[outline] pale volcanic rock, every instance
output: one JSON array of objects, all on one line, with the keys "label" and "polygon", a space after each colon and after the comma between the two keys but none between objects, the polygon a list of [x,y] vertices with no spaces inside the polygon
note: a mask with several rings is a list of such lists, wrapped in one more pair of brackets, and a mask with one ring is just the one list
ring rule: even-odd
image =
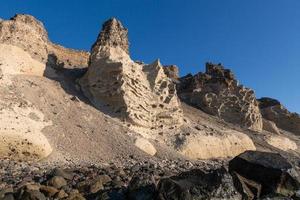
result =
[{"label": "pale volcanic rock", "polygon": [[[128,54],[128,47],[127,30],[122,26],[120,22],[115,19],[111,19],[103,25],[103,29],[92,49],[90,60],[90,65],[86,74],[79,82],[86,96],[98,107],[105,104],[111,107],[117,116],[134,125],[141,127],[154,129],[159,127],[161,128],[172,125],[180,125],[182,121],[182,112],[176,92],[176,86],[171,79],[167,77],[159,60],[149,65],[133,62]],[[111,33],[112,36],[106,35]]]},{"label": "pale volcanic rock", "polygon": [[137,138],[135,141],[135,146],[136,146],[143,151],[152,156],[154,156],[156,153],[157,152],[155,148],[147,139],[143,138],[139,137],[141,138]]},{"label": "pale volcanic rock", "polygon": [[220,65],[215,65],[210,63],[206,63],[206,73],[199,73],[194,76],[190,75],[181,78],[178,90],[179,95],[181,99],[190,104],[203,110],[208,113],[219,117],[227,122],[239,125],[253,130],[260,131],[262,130],[262,117],[255,96],[254,91],[243,86],[239,85],[232,72]]},{"label": "pale volcanic rock", "polygon": [[294,133],[298,135],[300,134],[300,118],[299,114],[290,112],[278,101],[274,99],[265,97],[265,98],[258,99],[260,108],[263,118],[274,122],[277,126],[278,127],[284,130]]},{"label": "pale volcanic rock", "polygon": [[274,122],[264,119],[263,120],[263,130],[265,130],[272,133],[279,134],[280,134],[280,132],[278,128]]},{"label": "pale volcanic rock", "polygon": [[200,133],[187,135],[181,138],[176,140],[177,150],[182,154],[186,156],[191,159],[208,159],[223,158],[234,157],[247,150],[257,150],[253,142],[250,137],[245,134],[244,133],[232,130],[223,130],[221,134],[207,134],[201,130]]},{"label": "pale volcanic rock", "polygon": [[0,158],[8,158],[16,160],[32,160],[41,159],[46,157],[52,152],[52,148],[47,139],[42,132],[43,128],[52,124],[50,121],[45,123],[43,114],[32,106],[26,104],[20,105],[16,105],[8,104],[0,99],[0,107],[1,111],[0,116],[1,123],[0,124]]},{"label": "pale volcanic rock", "polygon": [[277,135],[268,135],[270,136],[266,136],[265,139],[267,143],[275,147],[284,151],[292,150],[296,150],[298,148],[296,143],[288,138],[283,136]]},{"label": "pale volcanic rock", "polygon": [[71,67],[86,67],[88,62],[89,55],[87,52],[74,50],[65,48],[61,46],[54,44],[49,40],[47,31],[42,23],[32,16],[28,15],[19,14],[8,20],[3,20],[0,24],[0,43],[11,45],[19,47],[30,54],[32,58],[36,59],[38,61],[46,64],[48,61],[48,55],[54,54],[58,59],[66,68]]}]

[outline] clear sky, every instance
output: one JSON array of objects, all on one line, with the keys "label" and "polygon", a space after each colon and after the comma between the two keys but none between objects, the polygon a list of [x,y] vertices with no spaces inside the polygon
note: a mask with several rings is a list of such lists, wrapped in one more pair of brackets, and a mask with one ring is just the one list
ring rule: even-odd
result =
[{"label": "clear sky", "polygon": [[130,48],[132,59],[141,60],[149,63],[160,57],[162,64],[175,64],[179,66],[181,75],[203,71],[205,62],[209,61],[223,64],[234,72],[242,84],[255,90],[257,97],[267,96],[277,98],[290,110],[300,113],[300,0],[295,0],[1,0],[0,11],[0,17],[6,19],[17,13],[24,13],[33,15],[42,21],[45,25],[52,41],[71,48],[89,50],[96,38],[103,22],[110,17],[118,17],[129,30]]}]

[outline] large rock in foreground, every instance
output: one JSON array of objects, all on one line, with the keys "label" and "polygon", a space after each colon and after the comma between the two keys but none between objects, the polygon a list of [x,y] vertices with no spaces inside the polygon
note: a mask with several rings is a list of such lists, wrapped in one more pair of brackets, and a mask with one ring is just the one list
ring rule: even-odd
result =
[{"label": "large rock in foreground", "polygon": [[241,125],[247,128],[258,131],[262,131],[262,119],[256,98],[253,90],[246,88],[241,85],[239,85],[233,74],[230,70],[224,69],[221,65],[217,65],[206,63],[206,73],[199,73],[194,76],[190,75],[181,78],[178,90],[179,95],[181,99],[190,104],[199,108],[208,113],[219,117],[230,123]]},{"label": "large rock in foreground", "polygon": [[236,191],[233,185],[232,179],[230,175],[226,171],[223,167],[222,169],[213,170],[206,173],[206,172],[197,169],[182,173],[176,176],[171,177],[160,180],[158,185],[159,199],[164,200],[174,199],[179,200],[201,200],[208,199],[206,200],[215,199],[213,200],[229,199],[233,200],[237,199],[241,199],[240,195]]},{"label": "large rock in foreground", "polygon": [[235,185],[241,193],[242,193],[250,199],[255,199],[260,198],[266,196],[282,195],[288,197],[295,195],[295,192],[300,189],[300,185],[297,179],[297,174],[293,169],[291,164],[284,158],[278,154],[265,152],[251,151],[247,151],[239,155],[229,162],[229,171],[233,176],[235,181]]},{"label": "large rock in foreground", "polygon": [[87,97],[98,107],[102,105],[110,106],[114,112],[113,114],[136,126],[155,129],[164,127],[180,125],[182,121],[182,111],[180,107],[180,103],[177,97],[175,85],[166,75],[162,65],[158,60],[149,65],[140,64],[132,61],[128,53],[128,44],[127,31],[117,19],[110,19],[108,22],[104,23],[102,31],[92,49],[90,60],[90,65],[87,72],[83,78],[79,81],[82,89]]},{"label": "large rock in foreground", "polygon": [[278,101],[274,99],[270,98],[260,98],[262,99],[258,99],[262,115],[265,119],[272,121],[280,128],[284,130],[289,131],[293,133],[298,134],[300,135],[300,118],[299,114],[290,112]]}]

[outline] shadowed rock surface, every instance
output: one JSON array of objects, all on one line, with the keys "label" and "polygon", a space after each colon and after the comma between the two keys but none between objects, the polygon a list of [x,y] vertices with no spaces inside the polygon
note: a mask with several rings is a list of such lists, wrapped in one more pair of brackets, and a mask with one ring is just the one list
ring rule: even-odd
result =
[{"label": "shadowed rock surface", "polygon": [[239,191],[245,195],[250,199],[254,199],[263,197],[269,195],[282,195],[288,197],[294,196],[296,191],[300,189],[299,179],[298,175],[290,163],[279,154],[265,152],[253,151],[247,151],[239,155],[229,162],[229,172],[233,175],[235,182],[236,186],[239,190]]},{"label": "shadowed rock surface", "polygon": [[166,65],[165,67],[164,65],[164,70],[165,74],[175,82],[177,83],[179,79],[179,68],[175,65]]},{"label": "shadowed rock surface", "polygon": [[278,100],[270,98],[265,97],[265,98],[258,99],[261,112],[263,117],[268,120],[272,121],[280,128],[284,130],[289,131],[298,135],[300,135],[300,118],[299,114],[288,111]]},{"label": "shadowed rock surface", "polygon": [[101,103],[111,107],[115,115],[130,123],[139,127],[150,128],[154,129],[166,127],[172,125],[180,126],[182,119],[182,111],[180,107],[180,103],[176,93],[176,85],[167,77],[161,64],[158,60],[149,65],[141,64],[132,61],[128,53],[128,44],[127,31],[117,19],[112,19],[104,23],[102,30],[96,42],[93,46],[90,61],[90,65],[86,74],[80,81],[81,87],[86,95],[97,107],[101,107]]},{"label": "shadowed rock surface", "polygon": [[254,91],[243,86],[239,85],[232,72],[220,65],[215,65],[210,63],[206,63],[206,73],[199,73],[193,76],[191,74],[181,78],[178,89],[178,93],[181,99],[186,102],[199,108],[208,113],[219,117],[227,122],[240,125],[254,130],[261,131],[262,129],[262,119],[255,96]]}]

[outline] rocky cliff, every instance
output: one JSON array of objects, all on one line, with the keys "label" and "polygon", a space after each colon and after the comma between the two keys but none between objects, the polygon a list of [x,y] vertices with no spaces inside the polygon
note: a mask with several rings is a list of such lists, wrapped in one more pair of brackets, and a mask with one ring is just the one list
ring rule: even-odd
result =
[{"label": "rocky cliff", "polygon": [[280,128],[284,130],[289,131],[298,135],[300,134],[300,118],[299,114],[288,111],[278,100],[270,98],[264,98],[258,99],[259,104],[262,115],[265,119],[272,121]]},{"label": "rocky cliff", "polygon": [[193,76],[191,74],[181,78],[178,88],[178,93],[182,100],[201,109],[210,114],[217,116],[226,121],[235,124],[241,125],[248,128],[259,131],[262,130],[262,119],[258,105],[255,96],[254,91],[238,84],[238,82],[235,78],[233,73],[229,70],[220,65],[206,63],[206,73],[199,73]]},{"label": "rocky cliff", "polygon": [[43,63],[49,62],[49,55],[56,56],[58,60],[58,63],[67,68],[70,67],[86,67],[88,62],[89,55],[87,52],[74,50],[65,48],[61,46],[54,44],[49,40],[47,31],[45,29],[43,24],[32,16],[19,14],[8,20],[3,20],[0,24],[0,43],[16,46],[26,51],[35,59]]},{"label": "rocky cliff", "polygon": [[142,127],[154,129],[167,127],[171,125],[175,125],[180,126],[182,119],[182,111],[180,107],[180,103],[177,97],[175,85],[166,75],[160,62],[157,60],[151,64],[143,64],[132,61],[129,55],[127,31],[119,21],[113,18],[104,23],[102,30],[92,48],[90,59],[90,64],[87,72],[80,82],[82,89],[92,102],[99,107],[102,103],[111,107],[115,114],[131,124]]}]

